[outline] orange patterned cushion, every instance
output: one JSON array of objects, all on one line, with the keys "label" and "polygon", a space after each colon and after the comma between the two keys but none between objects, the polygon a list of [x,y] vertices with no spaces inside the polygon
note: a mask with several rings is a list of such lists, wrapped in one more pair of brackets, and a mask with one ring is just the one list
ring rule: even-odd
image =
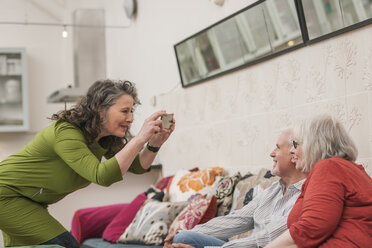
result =
[{"label": "orange patterned cushion", "polygon": [[212,167],[214,168],[210,168],[201,170],[184,175],[177,184],[183,193],[188,191],[193,190],[197,192],[207,186],[210,186],[215,182],[216,176],[221,176],[223,171],[223,168],[219,167]]},{"label": "orange patterned cushion", "polygon": [[204,169],[198,171],[190,172],[186,170],[179,170],[175,175],[170,185],[168,195],[169,201],[175,202],[178,201],[185,201],[191,196],[197,193],[207,195],[211,195],[215,193],[217,186],[217,182],[221,177],[223,173],[223,168],[219,167],[210,168]]}]

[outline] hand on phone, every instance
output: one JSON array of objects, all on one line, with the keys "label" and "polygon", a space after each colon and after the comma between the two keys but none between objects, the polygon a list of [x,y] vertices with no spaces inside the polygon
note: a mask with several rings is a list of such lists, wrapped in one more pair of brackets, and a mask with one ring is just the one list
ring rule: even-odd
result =
[{"label": "hand on phone", "polygon": [[173,123],[172,120],[173,122],[173,115],[175,114],[169,114],[165,116],[163,116],[161,117],[162,123],[162,127],[165,129],[170,129],[170,128]]}]

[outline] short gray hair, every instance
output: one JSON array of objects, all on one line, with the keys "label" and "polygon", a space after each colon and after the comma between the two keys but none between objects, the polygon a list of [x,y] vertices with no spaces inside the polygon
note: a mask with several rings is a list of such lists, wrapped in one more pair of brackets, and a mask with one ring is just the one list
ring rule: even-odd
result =
[{"label": "short gray hair", "polygon": [[334,117],[330,115],[318,115],[311,119],[303,120],[294,128],[294,139],[302,144],[302,160],[299,166],[304,172],[309,173],[317,162],[323,159],[334,157],[340,157],[355,163],[358,153],[358,151],[353,141],[340,121],[339,121]]}]

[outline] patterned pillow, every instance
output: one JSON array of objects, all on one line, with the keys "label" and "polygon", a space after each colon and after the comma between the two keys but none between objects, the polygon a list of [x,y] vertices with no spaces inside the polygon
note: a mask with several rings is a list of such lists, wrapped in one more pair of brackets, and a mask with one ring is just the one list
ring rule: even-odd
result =
[{"label": "patterned pillow", "polygon": [[216,192],[217,201],[218,207],[217,216],[220,216],[227,215],[230,211],[232,205],[233,199],[233,194],[235,187],[236,183],[241,179],[241,175],[238,171],[233,177],[226,176],[222,178],[219,180]]},{"label": "patterned pillow", "polygon": [[102,238],[105,240],[115,243],[123,232],[125,231],[135,217],[137,213],[141,207],[147,199],[145,193],[141,193],[126,207],[121,210],[110,222],[104,230],[102,234]]},{"label": "patterned pillow", "polygon": [[160,201],[163,201],[164,196],[164,192],[161,190],[152,185],[151,185],[147,191],[145,193],[148,199],[152,199]]},{"label": "patterned pillow", "polygon": [[253,191],[255,182],[257,178],[257,175],[254,175],[250,173],[247,173],[247,174],[243,176],[239,182],[237,182],[233,195],[233,203],[231,209],[231,211],[240,209],[244,206],[248,204],[253,198]]},{"label": "patterned pillow", "polygon": [[[258,194],[259,194],[279,179],[279,177],[272,175],[271,172],[272,171],[262,168],[256,176],[249,173],[244,176],[237,184],[234,192],[233,201],[234,201],[232,210],[239,209],[246,205]],[[229,238],[229,240],[241,239],[249,236],[252,232],[252,230]]]},{"label": "patterned pillow", "polygon": [[231,210],[241,209],[241,208],[249,203],[255,196],[263,191],[270,186],[279,179],[279,177],[272,175],[270,170],[264,168],[259,171],[258,175],[252,175],[251,173],[247,173],[237,184],[234,191],[233,196],[233,204]]},{"label": "patterned pillow", "polygon": [[[212,218],[216,215],[217,208],[216,199],[214,195],[208,198],[200,194],[196,194],[190,198],[189,203],[176,218],[171,225],[169,231],[168,235],[174,236],[179,230],[187,230],[191,229],[198,224],[203,220],[203,224]],[[204,219],[207,215],[209,219]]]},{"label": "patterned pillow", "polygon": [[267,188],[271,186],[274,182],[278,181],[280,178],[272,174],[271,175],[271,170],[263,169],[261,169],[257,175],[257,180],[255,190],[257,191],[253,193],[256,195],[259,194]]},{"label": "patterned pillow", "polygon": [[185,201],[193,195],[197,193],[210,196],[214,194],[217,187],[217,184],[224,171],[222,167],[212,167],[214,168],[209,168],[192,172],[185,170],[179,170],[175,175],[171,183],[169,190],[169,201],[174,202]]},{"label": "patterned pillow", "polygon": [[138,243],[152,245],[157,245],[162,244],[164,239],[168,232],[169,227],[178,214],[182,211],[187,204],[187,202],[160,202],[155,200],[149,199],[145,203],[138,212],[136,216],[132,222],[125,231],[120,237],[118,242],[127,243]]}]

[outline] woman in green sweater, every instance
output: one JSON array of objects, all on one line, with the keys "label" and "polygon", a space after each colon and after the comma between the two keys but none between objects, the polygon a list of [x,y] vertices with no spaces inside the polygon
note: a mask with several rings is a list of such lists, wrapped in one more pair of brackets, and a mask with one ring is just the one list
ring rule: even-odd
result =
[{"label": "woman in green sweater", "polygon": [[[38,133],[33,140],[20,150],[0,163],[0,228],[3,232],[5,246],[16,246],[46,244],[56,244],[66,247],[79,247],[78,243],[68,231],[55,219],[47,212],[47,205],[57,202],[70,193],[87,186],[92,182],[104,186],[108,186],[123,179],[123,175],[128,171],[137,174],[141,174],[148,171],[160,147],[168,138],[173,131],[175,126],[174,120],[170,130],[162,128],[162,121],[158,118],[168,114],[164,111],[158,111],[145,120],[141,129],[135,137],[131,137],[129,131],[130,125],[133,121],[133,112],[136,105],[140,104],[135,86],[130,81],[117,81],[105,80],[95,82],[89,89],[86,96],[81,99],[77,105],[68,110],[61,111],[52,116],[53,123]],[[102,162],[103,155],[107,160]]]}]

